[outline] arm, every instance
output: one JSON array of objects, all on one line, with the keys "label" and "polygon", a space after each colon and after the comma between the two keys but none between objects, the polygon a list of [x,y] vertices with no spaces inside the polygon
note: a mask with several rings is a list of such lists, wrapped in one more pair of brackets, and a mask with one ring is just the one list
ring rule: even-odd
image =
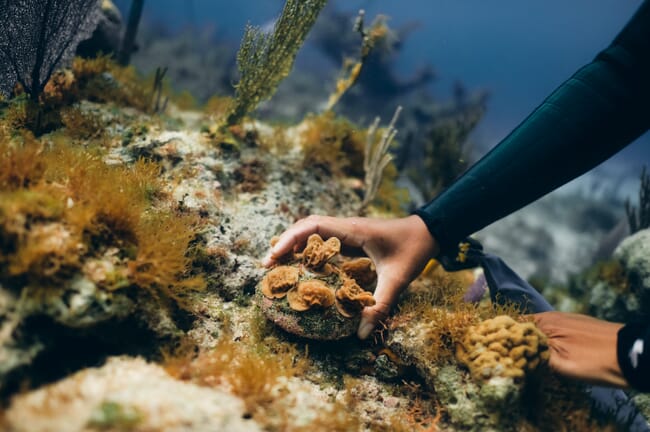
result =
[{"label": "arm", "polygon": [[631,142],[650,127],[650,111],[648,105],[650,98],[650,1],[646,1],[610,46],[556,90],[516,129],[437,198],[417,211],[444,252],[472,233],[526,205],[599,164]]},{"label": "arm", "polygon": [[566,377],[593,384],[618,387],[630,387],[617,360],[617,334],[624,325],[600,320],[584,315],[552,311],[533,315],[536,324],[547,337],[550,351],[550,367],[557,373]]},{"label": "arm", "polygon": [[564,376],[593,384],[626,388],[630,387],[642,392],[650,392],[650,326],[646,324],[630,324],[624,325],[600,320],[584,315],[552,311],[533,315],[536,325],[547,335],[550,352],[550,367],[559,374]]}]

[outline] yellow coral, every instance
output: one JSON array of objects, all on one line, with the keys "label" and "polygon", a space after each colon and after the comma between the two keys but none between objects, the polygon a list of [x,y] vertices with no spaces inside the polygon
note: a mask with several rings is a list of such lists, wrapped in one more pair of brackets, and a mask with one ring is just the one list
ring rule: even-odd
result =
[{"label": "yellow coral", "polygon": [[371,293],[363,290],[353,279],[345,278],[341,287],[336,292],[336,306],[339,312],[342,315],[349,318],[361,312],[365,306],[374,306],[375,301]]},{"label": "yellow coral", "polygon": [[289,291],[287,295],[289,306],[296,311],[305,311],[314,306],[319,306],[325,308],[332,306],[335,301],[334,291],[328,287],[324,282],[316,279],[305,281],[300,283],[297,288]]},{"label": "yellow coral", "polygon": [[268,298],[281,298],[285,297],[288,291],[298,283],[299,275],[299,271],[297,268],[289,266],[279,266],[269,271],[262,280],[262,293]]},{"label": "yellow coral", "polygon": [[473,378],[477,380],[486,380],[496,376],[520,379],[524,378],[526,374],[533,371],[543,362],[548,361],[549,354],[546,336],[532,323],[519,323],[505,314],[482,322],[469,328],[464,338],[457,348],[457,359],[469,368]]},{"label": "yellow coral", "polygon": [[325,241],[317,234],[312,234],[308,239],[307,244],[302,254],[303,263],[308,267],[318,270],[322,268],[328,261],[340,252],[341,244],[339,238],[333,237]]}]

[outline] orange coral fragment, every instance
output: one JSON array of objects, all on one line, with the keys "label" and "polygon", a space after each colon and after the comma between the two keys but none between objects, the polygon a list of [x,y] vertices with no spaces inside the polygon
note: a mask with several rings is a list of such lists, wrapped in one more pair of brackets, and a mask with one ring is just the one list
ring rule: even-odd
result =
[{"label": "orange coral fragment", "polygon": [[300,283],[297,288],[288,292],[287,298],[290,308],[297,311],[305,311],[314,306],[319,306],[325,308],[332,306],[335,301],[335,297],[333,291],[322,281],[316,279],[305,281]]},{"label": "orange coral fragment", "polygon": [[261,289],[263,294],[268,298],[283,298],[291,288],[292,288],[298,283],[299,277],[299,271],[297,268],[288,266],[279,266],[269,271],[265,276],[262,281]]},{"label": "orange coral fragment", "polygon": [[305,265],[314,269],[320,269],[332,258],[340,252],[341,244],[339,238],[332,237],[325,241],[317,234],[312,234],[308,239],[307,244],[302,254],[302,258]]},{"label": "orange coral fragment", "polygon": [[371,259],[365,257],[363,258],[359,258],[349,261],[343,262],[340,267],[344,273],[353,279],[362,287],[366,289],[374,284],[377,277],[374,265]]},{"label": "orange coral fragment", "polygon": [[336,306],[339,312],[342,315],[349,318],[359,313],[367,306],[372,306],[375,304],[375,300],[371,293],[364,290],[353,280],[348,278],[345,278],[341,287],[336,292]]}]

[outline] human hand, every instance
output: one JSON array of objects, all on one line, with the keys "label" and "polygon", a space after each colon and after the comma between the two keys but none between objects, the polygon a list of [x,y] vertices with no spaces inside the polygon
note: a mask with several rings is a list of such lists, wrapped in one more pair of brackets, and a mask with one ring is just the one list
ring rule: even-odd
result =
[{"label": "human hand", "polygon": [[414,215],[400,219],[338,218],[322,216],[310,216],[297,222],[283,233],[268,255],[264,258],[263,263],[266,267],[273,265],[281,257],[291,251],[298,251],[304,248],[308,237],[315,233],[326,239],[330,237],[338,237],[344,247],[362,249],[375,264],[377,275],[377,285],[374,295],[376,305],[364,309],[357,336],[363,340],[372,332],[381,319],[385,319],[401,292],[422,270],[430,258],[438,254],[438,246],[420,217]]},{"label": "human hand", "polygon": [[618,363],[617,354],[617,333],[623,325],[600,320],[580,314],[552,311],[533,315],[536,324],[542,332],[546,334],[548,340],[550,355],[549,367],[557,373],[566,377],[594,384],[618,387],[630,387],[623,376]]}]

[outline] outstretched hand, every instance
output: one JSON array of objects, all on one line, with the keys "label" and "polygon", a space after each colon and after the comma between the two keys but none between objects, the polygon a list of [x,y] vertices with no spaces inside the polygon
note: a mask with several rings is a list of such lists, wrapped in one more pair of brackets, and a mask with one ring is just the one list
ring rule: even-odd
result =
[{"label": "outstretched hand", "polygon": [[415,215],[400,219],[338,218],[322,216],[310,216],[297,222],[283,233],[268,255],[263,259],[263,264],[267,267],[275,264],[279,258],[291,251],[298,251],[303,249],[310,234],[318,234],[325,239],[332,237],[338,237],[344,247],[362,249],[375,264],[378,279],[374,296],[376,305],[364,309],[358,332],[359,338],[364,339],[370,334],[381,320],[386,318],[401,292],[422,270],[430,258],[438,254],[438,246],[420,217]]},{"label": "outstretched hand", "polygon": [[628,387],[629,385],[623,376],[617,361],[617,334],[622,324],[608,322],[580,314],[552,311],[533,315],[536,324],[547,337],[550,351],[550,368],[557,373],[566,377],[593,384],[618,387]]}]

